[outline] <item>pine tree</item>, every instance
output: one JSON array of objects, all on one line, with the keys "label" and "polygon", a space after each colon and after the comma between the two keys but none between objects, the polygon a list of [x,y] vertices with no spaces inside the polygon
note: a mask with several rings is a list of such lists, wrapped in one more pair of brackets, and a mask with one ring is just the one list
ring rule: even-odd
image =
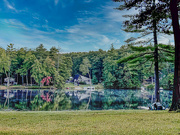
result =
[{"label": "pine tree", "polygon": [[179,18],[178,14],[179,8],[178,10],[179,6],[179,0],[171,0],[170,3],[170,7],[172,19],[173,30],[174,32],[175,48],[175,63],[174,80],[174,86],[173,95],[172,104],[170,110],[171,111],[175,111],[179,109],[180,109],[180,86],[179,88],[180,84],[180,54],[179,56],[180,50],[180,39],[179,37],[180,33]]},{"label": "pine tree", "polygon": [[[159,71],[158,73],[159,67],[158,63],[159,59],[158,47],[157,32],[171,33],[169,31],[171,26],[168,21],[170,11],[169,10],[167,7],[168,7],[169,3],[168,1],[164,1],[158,0],[159,1],[152,0],[148,0],[144,1],[140,0],[113,0],[116,2],[123,2],[123,4],[118,8],[116,9],[123,10],[128,10],[134,8],[139,11],[138,12],[138,13],[134,15],[127,15],[124,17],[128,17],[131,19],[124,22],[124,26],[126,27],[125,31],[128,32],[134,32],[138,33],[138,32],[142,33],[140,37],[136,38],[131,38],[126,42],[131,42],[146,36],[153,33],[154,45],[154,61],[155,81],[155,98],[156,102],[159,102],[160,100],[159,85]],[[139,44],[151,42],[152,39],[150,39],[150,40],[142,42],[137,42],[133,44]]]},{"label": "pine tree", "polygon": [[44,76],[44,70],[42,64],[42,62],[41,64],[37,58],[34,62],[34,64],[32,66],[32,71],[31,69],[32,76],[39,85],[40,85],[40,82],[41,80]]}]

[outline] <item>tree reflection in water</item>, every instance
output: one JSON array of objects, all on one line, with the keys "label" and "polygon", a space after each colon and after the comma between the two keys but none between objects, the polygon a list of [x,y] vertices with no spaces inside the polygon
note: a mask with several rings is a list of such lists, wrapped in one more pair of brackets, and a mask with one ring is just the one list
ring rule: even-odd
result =
[{"label": "tree reflection in water", "polygon": [[[81,110],[85,109],[88,102],[89,96],[89,92],[87,91],[74,91],[52,90],[35,90],[27,89],[25,90],[0,90],[0,106],[1,110],[4,110],[8,108],[10,109],[17,110],[22,110],[45,111],[49,111],[54,110],[52,111],[69,110]],[[89,109],[93,110],[116,109],[136,109],[140,106],[143,106],[148,107],[149,104],[154,100],[153,91],[146,91],[146,93],[143,93],[139,90],[115,90],[105,89],[107,90],[96,91],[92,91],[91,96],[91,101],[89,105]],[[170,91],[166,91],[164,90],[161,94],[161,98],[162,102],[166,107],[170,106],[171,101],[172,97],[172,92]]]}]

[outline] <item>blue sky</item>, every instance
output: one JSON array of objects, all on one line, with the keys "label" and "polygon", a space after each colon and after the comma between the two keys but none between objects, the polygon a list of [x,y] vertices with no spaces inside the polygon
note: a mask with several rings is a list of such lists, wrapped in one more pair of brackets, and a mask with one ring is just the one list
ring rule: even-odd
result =
[{"label": "blue sky", "polygon": [[[48,50],[53,46],[57,47],[60,46],[63,52],[71,52],[90,51],[94,51],[99,49],[108,50],[111,44],[114,44],[115,48],[119,48],[121,45],[125,44],[124,40],[134,35],[122,31],[122,23],[124,19],[122,15],[127,13],[127,11],[119,11],[112,8],[119,7],[119,3],[112,2],[111,0],[0,0],[0,46],[5,48],[7,44],[13,43],[16,48],[25,47],[32,48],[36,48],[39,44],[43,44]],[[168,43],[169,39],[165,36],[163,36],[158,39],[163,42]],[[135,11],[131,10],[128,14],[132,14]]]}]

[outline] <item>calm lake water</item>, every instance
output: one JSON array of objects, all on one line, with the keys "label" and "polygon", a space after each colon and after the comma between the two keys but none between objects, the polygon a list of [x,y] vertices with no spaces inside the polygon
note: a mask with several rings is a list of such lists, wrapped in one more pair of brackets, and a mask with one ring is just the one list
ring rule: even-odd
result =
[{"label": "calm lake water", "polygon": [[[56,91],[50,90],[35,90],[27,89],[25,90],[0,90],[0,109],[3,110],[11,109],[16,110],[25,110],[44,111],[48,111],[71,110],[82,110],[87,109],[94,110],[117,109],[139,109],[141,105],[142,106],[148,107],[150,105],[154,102],[154,92],[153,90],[149,91],[133,90],[114,90],[106,89],[98,91],[92,91],[91,94],[91,99],[90,96],[90,91],[81,90],[79,91],[66,91],[54,90]],[[164,90],[165,91],[161,91],[160,95],[161,101],[163,105],[164,106],[168,108],[170,106],[172,97],[172,91]],[[89,106],[87,106],[87,105],[89,101]]]}]

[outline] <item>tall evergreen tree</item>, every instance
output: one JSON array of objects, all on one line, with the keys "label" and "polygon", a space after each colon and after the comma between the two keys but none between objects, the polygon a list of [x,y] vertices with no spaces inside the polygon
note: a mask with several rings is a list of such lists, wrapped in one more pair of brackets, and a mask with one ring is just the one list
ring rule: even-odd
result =
[{"label": "tall evergreen tree", "polygon": [[23,76],[24,75],[26,75],[26,82],[28,86],[28,71],[32,68],[32,64],[33,65],[36,58],[34,54],[30,53],[32,52],[30,50],[27,54],[26,52],[25,58],[21,66],[21,68],[19,68],[16,72]]},{"label": "tall evergreen tree", "polygon": [[10,69],[9,68],[11,63],[10,60],[9,55],[8,57],[4,49],[0,48],[0,73],[5,73],[6,75],[6,77],[8,77],[8,73]]},{"label": "tall evergreen tree", "polygon": [[48,52],[46,48],[45,49],[43,44],[41,44],[36,48],[35,55],[38,60],[43,60],[41,61],[45,60],[48,55]]},{"label": "tall evergreen tree", "polygon": [[55,61],[58,59],[58,55],[59,51],[56,47],[51,47],[49,53],[50,60],[51,58],[54,62]]},{"label": "tall evergreen tree", "polygon": [[[130,17],[130,20],[126,20],[124,23],[125,28],[126,27],[125,31],[130,32],[141,32],[142,34],[140,37],[136,38],[130,38],[129,42],[136,40],[136,39],[144,37],[152,33],[153,33],[154,45],[154,57],[155,85],[155,98],[156,102],[159,102],[160,100],[159,85],[159,74],[158,69],[159,71],[158,59],[159,57],[158,50],[157,31],[162,32],[169,33],[169,29],[170,29],[168,20],[169,14],[170,13],[168,8],[166,8],[169,3],[168,1],[164,1],[158,0],[159,1],[152,0],[148,0],[144,1],[140,0],[113,0],[116,2],[123,2],[123,4],[118,8],[116,9],[123,10],[128,10],[134,8],[138,10],[138,13],[134,15],[126,15],[126,17]],[[144,43],[146,43],[152,40],[151,38],[149,41],[145,41]],[[141,43],[143,42],[139,42],[137,43]]]},{"label": "tall evergreen tree", "polygon": [[174,79],[174,86],[173,95],[172,104],[170,110],[170,111],[174,111],[178,109],[180,109],[180,37],[179,39],[180,34],[179,17],[178,10],[179,12],[179,3],[180,1],[178,0],[171,0],[170,3],[170,7],[172,19],[173,30],[174,32],[175,49],[175,62]]},{"label": "tall evergreen tree", "polygon": [[42,65],[43,64],[39,62],[37,58],[35,61],[34,59],[34,64],[32,66],[32,71],[31,69],[32,76],[39,85],[40,85],[40,82],[41,80],[44,76],[44,70]]}]

